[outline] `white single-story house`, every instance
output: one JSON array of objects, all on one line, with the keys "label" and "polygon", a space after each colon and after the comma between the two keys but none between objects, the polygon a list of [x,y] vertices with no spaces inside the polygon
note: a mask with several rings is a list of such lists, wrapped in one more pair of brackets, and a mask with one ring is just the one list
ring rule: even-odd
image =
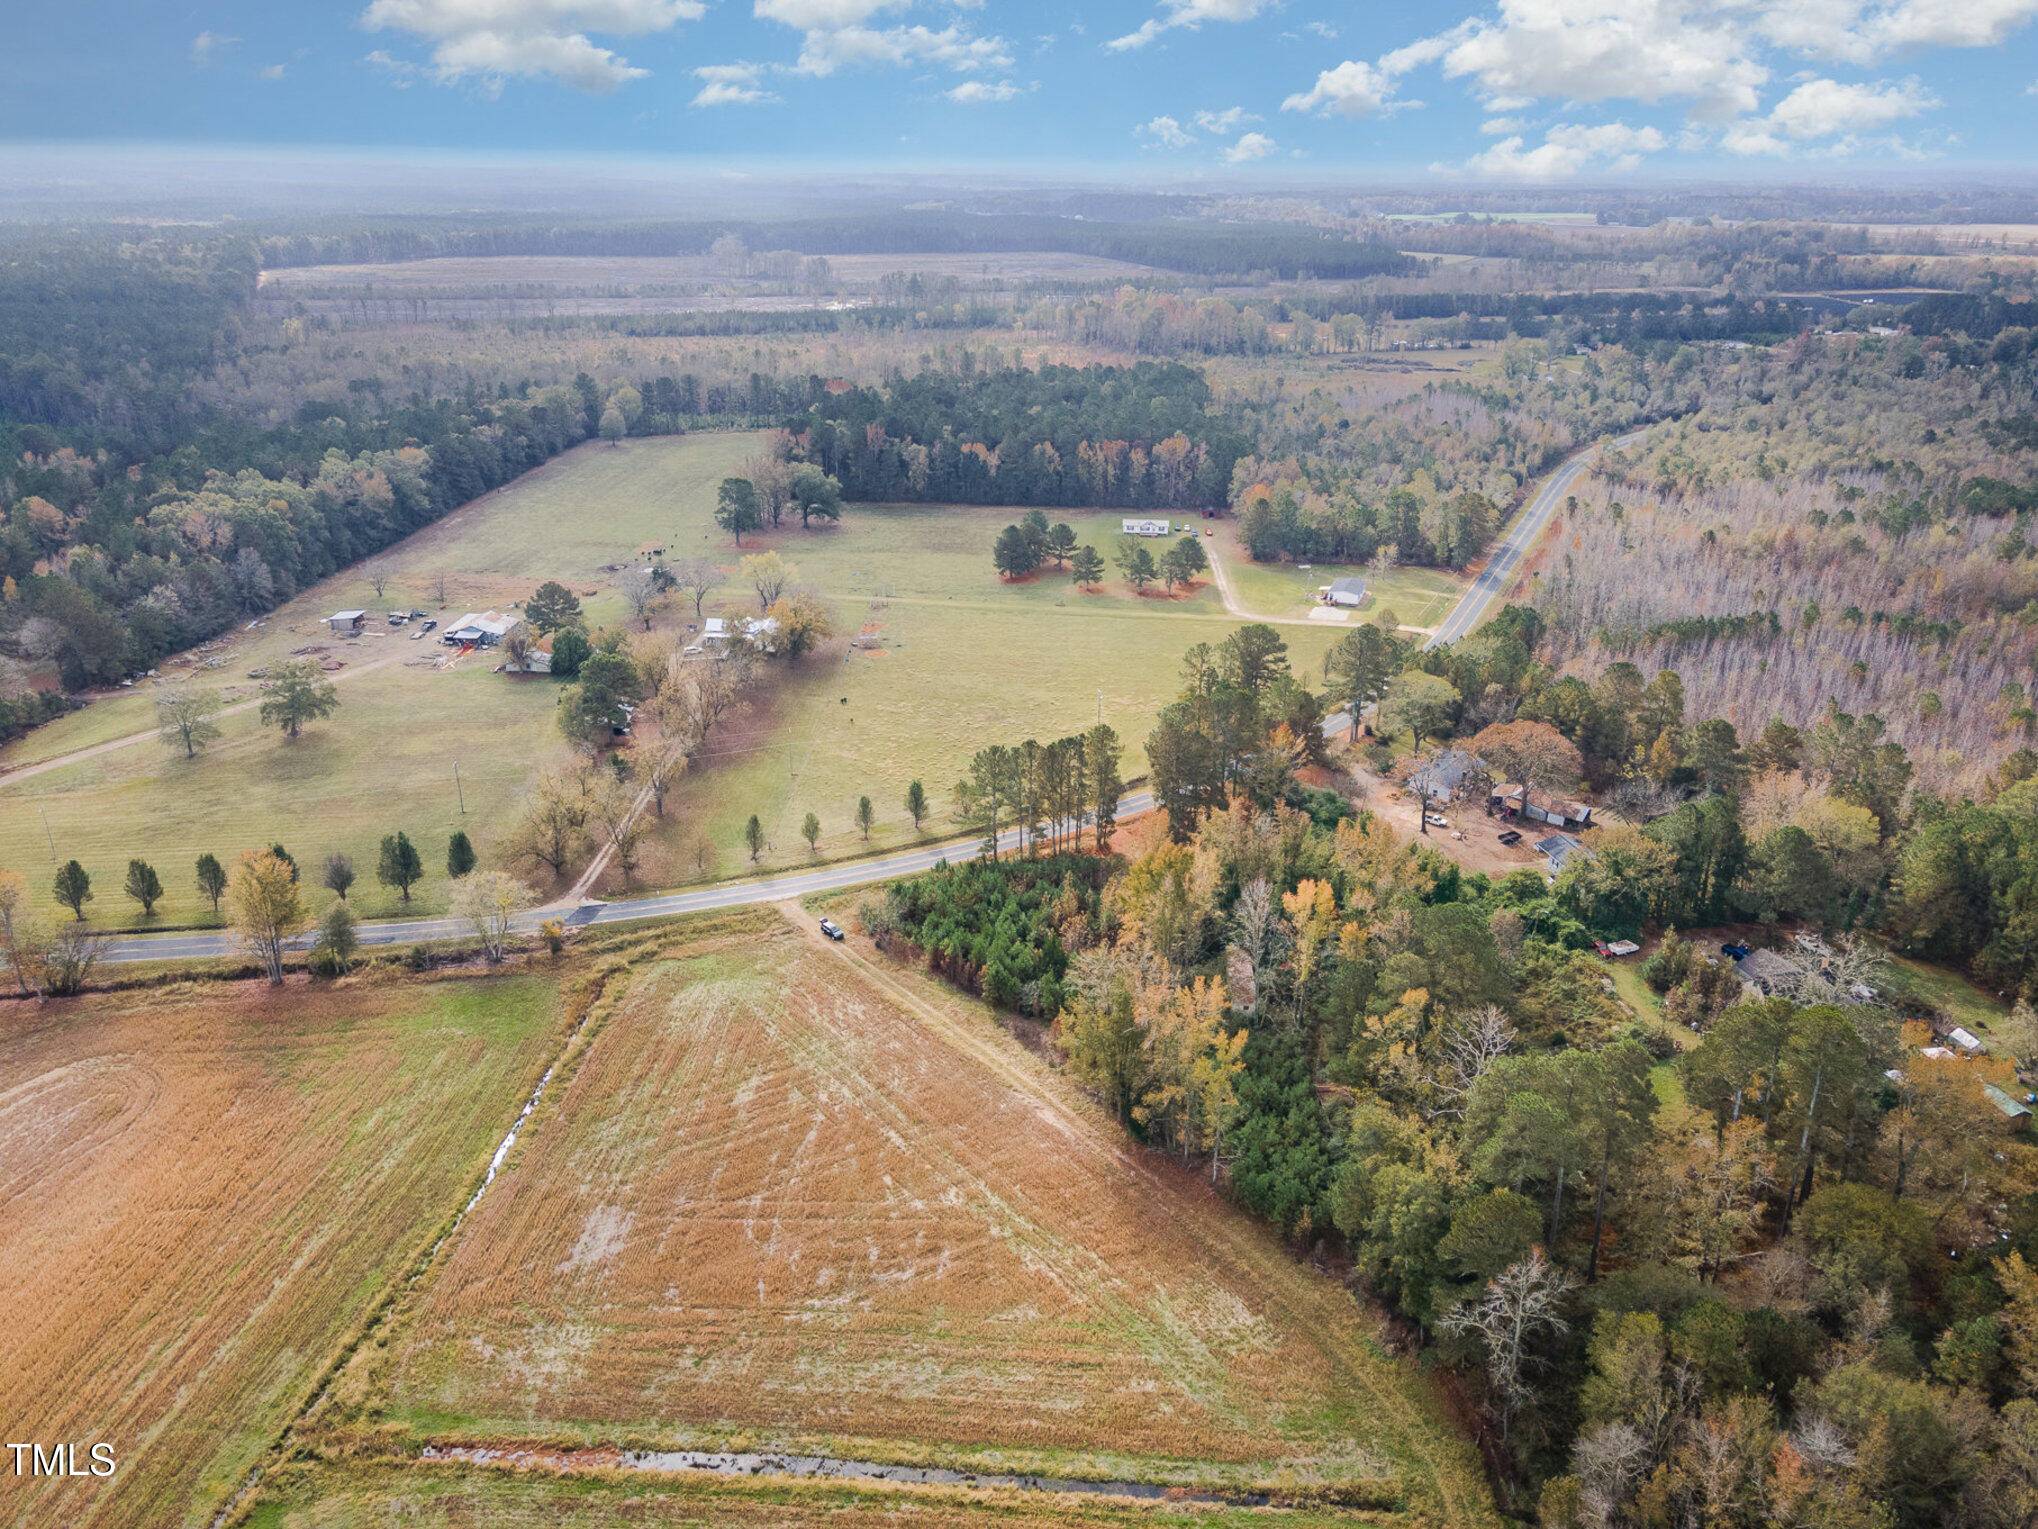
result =
[{"label": "white single-story house", "polygon": [[1139,518],[1126,518],[1121,520],[1121,531],[1127,535],[1149,537],[1164,537],[1170,534],[1172,529],[1171,521],[1167,519]]},{"label": "white single-story house", "polygon": [[502,666],[502,672],[516,674],[550,674],[552,662],[552,634],[547,635],[530,645],[520,657],[513,654],[507,658]]},{"label": "white single-story house", "polygon": [[359,610],[347,610],[337,612],[327,618],[327,623],[334,635],[351,636],[359,635],[363,630],[366,612]]},{"label": "white single-story house", "polygon": [[1363,577],[1347,576],[1335,580],[1325,588],[1323,599],[1326,604],[1343,607],[1358,607],[1364,603],[1367,591],[1366,581]]},{"label": "white single-story house", "polygon": [[1574,801],[1536,801],[1528,798],[1525,789],[1521,784],[1497,784],[1492,788],[1490,799],[1493,808],[1504,815],[1517,815],[1558,828],[1591,826],[1591,809],[1589,805]]},{"label": "white single-story house", "polygon": [[484,647],[496,645],[510,632],[521,624],[520,616],[490,610],[485,612],[469,612],[448,626],[443,634],[443,641],[450,645],[470,644]]},{"label": "white single-story house", "polygon": [[725,656],[735,642],[741,641],[764,653],[774,653],[780,625],[776,618],[766,617],[752,618],[738,617],[733,626],[724,617],[706,618],[700,637],[683,649],[683,656]]}]

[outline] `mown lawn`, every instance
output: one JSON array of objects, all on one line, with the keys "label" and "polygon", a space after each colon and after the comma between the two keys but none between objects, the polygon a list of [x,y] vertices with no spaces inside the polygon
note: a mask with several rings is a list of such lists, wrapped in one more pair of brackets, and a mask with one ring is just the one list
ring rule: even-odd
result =
[{"label": "mown lawn", "polygon": [[1349,615],[1348,623],[1376,621],[1383,613],[1391,613],[1401,627],[1428,629],[1440,622],[1465,588],[1465,580],[1444,570],[1401,567],[1380,573],[1361,566],[1316,564],[1306,569],[1294,563],[1257,563],[1234,550],[1227,564],[1244,607],[1259,614],[1288,618],[1305,617],[1318,607],[1318,590],[1338,578],[1355,575],[1367,579],[1367,603]]}]

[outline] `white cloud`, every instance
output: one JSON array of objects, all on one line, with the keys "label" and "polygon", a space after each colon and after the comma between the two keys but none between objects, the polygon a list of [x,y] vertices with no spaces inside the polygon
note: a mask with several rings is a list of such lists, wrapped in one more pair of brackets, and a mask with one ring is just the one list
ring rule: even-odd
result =
[{"label": "white cloud", "polygon": [[1481,122],[1479,130],[1482,135],[1491,136],[1521,133],[1527,125],[1522,118],[1514,116],[1497,116],[1488,118]]},{"label": "white cloud", "polygon": [[593,93],[607,92],[649,73],[588,38],[589,31],[643,36],[704,15],[702,0],[373,0],[361,17],[363,27],[407,32],[433,42],[433,73],[442,84],[475,78],[495,90],[509,77],[548,78]]},{"label": "white cloud", "polygon": [[689,104],[693,107],[704,108],[731,105],[748,105],[775,102],[781,98],[762,85],[763,66],[755,63],[738,62],[697,67],[691,72],[704,83]]},{"label": "white cloud", "polygon": [[409,89],[422,71],[413,63],[393,56],[386,51],[377,49],[365,55],[361,61],[383,72],[396,89]]},{"label": "white cloud", "polygon": [[1794,0],[1768,0],[1758,21],[1759,29],[1768,40],[1811,56],[1865,65],[1903,50],[1933,47],[1975,48],[1999,46],[2010,34],[2038,16],[2038,0]]},{"label": "white cloud", "polygon": [[1530,149],[1521,135],[1508,136],[1465,162],[1463,169],[1471,174],[1509,180],[1548,181],[1567,179],[1589,169],[1620,173],[1637,168],[1643,154],[1658,152],[1667,146],[1667,138],[1655,127],[1634,128],[1619,122],[1599,125],[1561,124],[1549,130],[1540,146]]},{"label": "white cloud", "polygon": [[192,64],[199,68],[209,67],[224,50],[238,44],[242,40],[235,36],[215,33],[208,30],[197,33],[190,46],[190,56]]},{"label": "white cloud", "polygon": [[1894,83],[1852,84],[1819,77],[1799,85],[1772,108],[1768,115],[1727,124],[1720,142],[1728,152],[1743,155],[1782,155],[1801,145],[1839,139],[1829,147],[1845,152],[1859,134],[1885,128],[1937,107],[1939,100],[1914,79]]},{"label": "white cloud", "polygon": [[972,80],[961,83],[945,92],[948,99],[959,104],[983,104],[1007,102],[1017,98],[1023,91],[1011,81],[991,82]]},{"label": "white cloud", "polygon": [[1196,140],[1174,116],[1159,115],[1135,128],[1134,133],[1146,146],[1173,149],[1190,147]]},{"label": "white cloud", "polygon": [[1206,22],[1242,22],[1255,19],[1272,4],[1272,0],[1162,0],[1163,15],[1149,19],[1134,31],[1104,43],[1107,51],[1125,51],[1146,46],[1167,30],[1175,28],[1197,29]]},{"label": "white cloud", "polygon": [[257,78],[266,81],[279,81],[285,78],[287,66],[283,63],[274,63],[257,69]]},{"label": "white cloud", "polygon": [[1233,106],[1220,111],[1206,109],[1197,111],[1192,119],[1198,128],[1208,133],[1219,136],[1227,135],[1245,123],[1259,121],[1260,117],[1239,106]]},{"label": "white cloud", "polygon": [[1290,95],[1282,103],[1282,111],[1312,112],[1327,116],[1358,118],[1379,115],[1392,109],[1397,88],[1397,81],[1381,68],[1363,60],[1348,60],[1333,68],[1321,72],[1311,90]]},{"label": "white cloud", "polygon": [[1733,0],[1502,0],[1496,20],[1475,19],[1416,47],[1440,47],[1441,62],[1446,76],[1471,79],[1485,96],[1591,102],[1626,100],[1652,104],[1670,100],[1690,101],[1694,114],[1714,121],[1753,111],[1770,72],[1755,56]]},{"label": "white cloud", "polygon": [[826,77],[844,67],[922,63],[940,65],[960,72],[997,71],[1012,67],[1014,60],[1002,37],[978,37],[957,24],[937,31],[922,25],[875,28],[857,26],[806,33],[799,58],[792,68],[797,73]]},{"label": "white cloud", "polygon": [[1336,40],[1340,34],[1337,27],[1329,23],[1319,20],[1308,22],[1304,24],[1303,30],[1325,40]]},{"label": "white cloud", "polygon": [[1260,132],[1249,132],[1244,134],[1233,144],[1224,150],[1221,157],[1227,164],[1243,164],[1266,158],[1276,151],[1277,145],[1274,139]]},{"label": "white cloud", "polygon": [[[884,13],[904,9],[911,0],[754,0],[754,15],[801,31],[801,53],[792,71],[821,77],[846,67],[881,65],[932,64],[964,72],[993,72],[1011,68],[1014,59],[1002,37],[977,35],[957,23],[937,30],[923,25],[872,25]],[[976,9],[982,0],[951,0],[958,9]]]}]

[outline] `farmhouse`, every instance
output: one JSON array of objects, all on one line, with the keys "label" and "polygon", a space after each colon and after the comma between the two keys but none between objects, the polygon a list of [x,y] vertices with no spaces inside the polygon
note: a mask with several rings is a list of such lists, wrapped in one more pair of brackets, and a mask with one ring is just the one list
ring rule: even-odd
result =
[{"label": "farmhouse", "polygon": [[550,674],[552,661],[552,635],[548,634],[529,646],[520,653],[512,652],[501,667],[502,672],[516,674]]},{"label": "farmhouse", "polygon": [[1490,800],[1491,808],[1506,817],[1520,816],[1558,828],[1583,827],[1591,826],[1591,806],[1578,802],[1538,802],[1528,799],[1525,787],[1519,784],[1496,784],[1491,791]]},{"label": "farmhouse", "polygon": [[1367,586],[1364,578],[1356,576],[1347,576],[1335,580],[1325,588],[1323,596],[1324,603],[1341,607],[1359,607],[1365,602]]},{"label": "farmhouse", "polygon": [[443,641],[449,645],[473,645],[483,647],[494,646],[521,623],[520,617],[491,610],[484,612],[469,612],[450,625],[443,634]]},{"label": "farmhouse", "polygon": [[774,653],[780,625],[776,617],[737,618],[733,627],[725,618],[714,617],[706,619],[701,636],[683,649],[683,657],[722,657],[727,655],[738,642],[744,643],[765,654]]},{"label": "farmhouse", "polygon": [[327,623],[334,635],[349,636],[361,635],[365,620],[365,612],[361,610],[348,610],[335,613],[327,618]]},{"label": "farmhouse", "polygon": [[1407,784],[1426,799],[1434,801],[1449,801],[1457,798],[1482,769],[1481,761],[1464,749],[1450,748],[1442,751],[1410,773]]},{"label": "farmhouse", "polygon": [[1126,518],[1121,521],[1121,531],[1127,535],[1149,537],[1165,537],[1171,533],[1171,522],[1167,519],[1146,519]]}]

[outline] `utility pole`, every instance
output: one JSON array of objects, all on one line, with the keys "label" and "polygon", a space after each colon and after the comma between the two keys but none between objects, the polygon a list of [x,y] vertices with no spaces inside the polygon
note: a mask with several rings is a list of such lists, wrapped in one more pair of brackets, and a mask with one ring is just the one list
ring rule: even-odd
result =
[{"label": "utility pole", "polygon": [[54,863],[57,859],[52,832],[48,823],[46,810],[38,804],[38,811],[45,830],[51,862]]},{"label": "utility pole", "polygon": [[457,758],[454,762],[454,774],[460,813],[464,816],[465,811],[464,804],[464,789],[462,785]]}]

